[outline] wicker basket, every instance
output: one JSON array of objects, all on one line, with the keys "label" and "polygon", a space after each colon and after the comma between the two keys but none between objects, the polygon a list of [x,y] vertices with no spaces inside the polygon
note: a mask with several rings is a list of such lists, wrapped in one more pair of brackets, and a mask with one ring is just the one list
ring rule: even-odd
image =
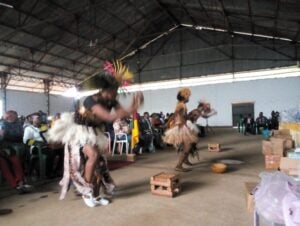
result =
[{"label": "wicker basket", "polygon": [[222,163],[216,163],[212,165],[211,168],[212,172],[217,173],[224,173],[226,171],[227,167],[227,165]]}]

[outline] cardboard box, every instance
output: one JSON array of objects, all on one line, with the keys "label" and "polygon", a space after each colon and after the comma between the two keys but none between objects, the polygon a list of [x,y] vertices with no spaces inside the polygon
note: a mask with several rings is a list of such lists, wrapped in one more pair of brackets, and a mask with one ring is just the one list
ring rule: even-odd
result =
[{"label": "cardboard box", "polygon": [[270,141],[272,144],[272,154],[274,155],[278,155],[283,156],[284,154],[286,140],[281,138],[276,138],[272,137],[271,136]]},{"label": "cardboard box", "polygon": [[292,136],[290,135],[273,135],[272,137],[284,139],[292,139]]},{"label": "cardboard box", "polygon": [[253,192],[258,183],[256,182],[245,182],[246,194],[246,205],[248,212],[252,212],[254,211],[255,203]]},{"label": "cardboard box", "polygon": [[277,130],[273,130],[274,137],[276,135],[290,135],[290,130],[288,129],[281,129]]},{"label": "cardboard box", "polygon": [[265,155],[265,169],[278,170],[278,169],[280,165],[280,161],[282,156],[280,155]]},{"label": "cardboard box", "polygon": [[271,142],[269,141],[263,140],[262,143],[262,153],[265,155],[272,155],[273,153],[273,147]]},{"label": "cardboard box", "polygon": [[280,170],[284,172],[288,175],[295,176],[299,174],[298,170],[300,170],[300,159],[294,158],[282,157],[280,161]]}]

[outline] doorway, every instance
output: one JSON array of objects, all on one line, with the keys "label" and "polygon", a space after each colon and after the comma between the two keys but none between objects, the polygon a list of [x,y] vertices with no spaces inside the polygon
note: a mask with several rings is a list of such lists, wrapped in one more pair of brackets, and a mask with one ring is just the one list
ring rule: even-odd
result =
[{"label": "doorway", "polygon": [[244,103],[232,103],[232,126],[237,126],[238,124],[240,114],[241,115],[243,115],[243,117],[248,116],[246,115],[251,114],[253,118],[254,116],[254,102],[248,102]]}]

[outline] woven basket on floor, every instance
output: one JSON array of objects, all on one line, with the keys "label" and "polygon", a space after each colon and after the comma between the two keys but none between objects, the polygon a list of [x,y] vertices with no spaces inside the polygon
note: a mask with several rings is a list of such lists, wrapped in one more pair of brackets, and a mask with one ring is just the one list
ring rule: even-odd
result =
[{"label": "woven basket on floor", "polygon": [[226,171],[227,167],[227,165],[222,163],[216,163],[212,165],[211,168],[212,172],[217,173],[224,173]]}]

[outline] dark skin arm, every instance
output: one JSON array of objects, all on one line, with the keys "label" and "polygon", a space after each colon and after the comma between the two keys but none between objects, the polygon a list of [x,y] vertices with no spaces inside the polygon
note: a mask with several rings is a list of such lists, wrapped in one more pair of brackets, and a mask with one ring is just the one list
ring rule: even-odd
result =
[{"label": "dark skin arm", "polygon": [[122,118],[130,115],[134,112],[139,108],[143,101],[143,94],[139,92],[133,96],[132,104],[128,110],[126,110],[121,106],[116,107],[115,112],[110,112],[103,107],[99,104],[94,105],[91,109],[94,115],[95,115],[100,119],[104,121],[111,122],[115,121],[118,118]]}]

